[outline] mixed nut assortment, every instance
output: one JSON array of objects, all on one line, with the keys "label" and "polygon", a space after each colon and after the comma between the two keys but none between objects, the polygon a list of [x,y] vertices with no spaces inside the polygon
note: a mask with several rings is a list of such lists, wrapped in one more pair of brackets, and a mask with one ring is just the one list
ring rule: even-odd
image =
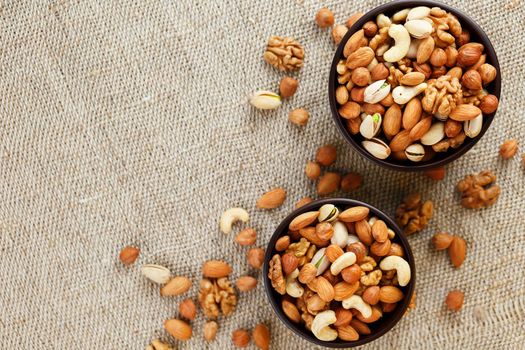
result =
[{"label": "mixed nut assortment", "polygon": [[338,84],[334,95],[339,106],[339,114],[345,121],[351,135],[361,135],[363,148],[378,159],[390,158],[418,162],[432,159],[438,153],[458,148],[468,138],[475,138],[481,131],[485,116],[495,112],[498,106],[498,98],[484,90],[497,76],[497,69],[487,62],[483,44],[470,41],[470,33],[463,29],[457,17],[441,8],[420,6],[401,10],[389,17],[384,14],[378,15],[375,21],[368,21],[350,37],[343,47],[343,58],[337,66]]},{"label": "mixed nut assortment", "polygon": [[282,295],[281,306],[284,313],[293,323],[302,324],[319,339],[325,341],[332,341],[339,338],[346,341],[355,341],[362,335],[370,334],[373,330],[370,325],[380,320],[383,314],[394,311],[398,303],[405,298],[405,288],[411,280],[411,269],[402,246],[394,242],[395,232],[382,220],[370,214],[369,208],[362,206],[354,206],[342,211],[332,204],[325,204],[316,211],[308,211],[297,216],[289,224],[288,233],[277,240],[275,247],[276,252],[269,263],[268,277],[276,293]]}]

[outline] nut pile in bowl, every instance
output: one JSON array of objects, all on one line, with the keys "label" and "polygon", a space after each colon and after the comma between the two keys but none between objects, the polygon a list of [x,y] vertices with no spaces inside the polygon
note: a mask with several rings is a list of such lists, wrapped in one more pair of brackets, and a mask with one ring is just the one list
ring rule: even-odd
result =
[{"label": "nut pile in bowl", "polygon": [[298,325],[302,325],[319,340],[329,342],[337,340],[346,341],[357,341],[362,336],[373,334],[386,316],[401,306],[401,302],[410,297],[409,287],[413,274],[402,245],[394,242],[396,234],[384,221],[372,215],[369,208],[364,206],[353,206],[342,211],[332,204],[324,204],[318,210],[305,212],[293,218],[288,227],[288,234],[281,236],[275,243],[274,254],[268,264],[268,277],[272,287],[281,297],[278,303],[289,320]]},{"label": "nut pile in bowl", "polygon": [[343,48],[343,58],[337,65],[337,79],[335,94],[339,116],[343,119],[350,134],[355,136],[365,150],[377,159],[390,159],[409,163],[427,161],[458,148],[469,138],[475,138],[480,134],[485,118],[492,117],[498,106],[498,97],[489,93],[486,88],[495,80],[498,73],[496,68],[487,62],[484,45],[471,41],[469,32],[464,29],[456,16],[438,7],[421,6],[400,10],[390,17],[380,13],[374,21],[368,21],[348,39]]}]

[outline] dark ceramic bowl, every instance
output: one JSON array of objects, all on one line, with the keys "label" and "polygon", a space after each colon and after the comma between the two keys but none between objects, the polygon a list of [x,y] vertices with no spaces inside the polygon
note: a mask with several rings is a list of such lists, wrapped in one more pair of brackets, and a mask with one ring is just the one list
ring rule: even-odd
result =
[{"label": "dark ceramic bowl", "polygon": [[494,66],[498,73],[496,79],[484,88],[490,93],[500,98],[501,86],[501,73],[496,53],[489,39],[480,26],[464,13],[448,5],[435,1],[422,0],[418,1],[410,1],[400,0],[381,5],[368,12],[352,26],[342,40],[336,51],[331,67],[329,79],[329,96],[332,115],[339,130],[352,147],[358,151],[361,155],[375,163],[387,168],[400,171],[423,171],[443,166],[459,158],[474,146],[483,136],[491,124],[495,113],[485,115],[481,131],[477,137],[473,138],[467,137],[464,143],[458,148],[442,153],[437,153],[433,159],[427,161],[417,162],[395,160],[390,157],[384,160],[376,158],[363,148],[361,144],[363,137],[359,134],[353,135],[347,130],[344,119],[339,116],[337,103],[335,97],[335,90],[338,85],[336,67],[340,59],[344,59],[343,54],[343,49],[348,39],[368,21],[375,20],[376,16],[383,13],[389,16],[402,9],[420,6],[439,7],[457,16],[463,28],[470,32],[471,42],[478,42],[485,46],[486,62]]},{"label": "dark ceramic bowl", "polygon": [[[359,346],[370,342],[382,336],[390,330],[403,316],[408,307],[414,291],[416,278],[416,270],[413,255],[409,243],[395,222],[383,212],[376,208],[368,204],[355,200],[343,198],[335,198],[331,199],[323,199],[312,202],[294,211],[282,221],[271,238],[266,250],[263,269],[263,276],[266,293],[271,305],[279,318],[284,324],[296,334],[314,344],[334,348],[345,348]],[[363,335],[356,341],[345,341],[341,340],[329,341],[322,341],[316,338],[311,331],[307,330],[303,324],[297,324],[289,320],[281,308],[281,302],[283,297],[274,290],[268,277],[269,263],[274,254],[278,253],[275,249],[275,244],[278,239],[288,233],[288,227],[291,221],[297,216],[305,212],[317,210],[324,204],[333,204],[338,207],[341,211],[349,207],[360,206],[364,206],[370,208],[370,214],[376,216],[387,224],[396,234],[393,241],[399,244],[403,247],[405,254],[405,258],[409,264],[411,269],[411,279],[408,285],[404,287],[400,287],[405,295],[404,299],[399,302],[395,310],[391,313],[387,313],[378,321],[369,325],[372,331],[370,335]]]}]

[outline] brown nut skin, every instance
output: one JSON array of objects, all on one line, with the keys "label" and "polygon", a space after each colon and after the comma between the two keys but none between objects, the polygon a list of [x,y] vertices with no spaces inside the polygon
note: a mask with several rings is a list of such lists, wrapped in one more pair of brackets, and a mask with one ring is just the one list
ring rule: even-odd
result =
[{"label": "brown nut skin", "polygon": [[256,346],[260,349],[264,350],[268,350],[269,349],[270,337],[270,332],[268,328],[265,324],[261,323],[257,325],[256,325],[252,332],[252,337]]},{"label": "brown nut skin", "polygon": [[337,157],[337,148],[331,145],[324,145],[317,150],[316,156],[316,160],[319,164],[323,166],[327,166],[332,165],[335,161]]},{"label": "brown nut skin", "polygon": [[385,65],[384,63],[378,63],[371,71],[371,77],[372,81],[375,81],[385,79],[389,76],[389,70]]},{"label": "brown nut skin", "polygon": [[495,95],[489,95],[491,94],[484,96],[481,100],[479,107],[481,111],[485,114],[489,114],[494,113],[497,109],[499,104],[499,100],[498,99]]},{"label": "brown nut skin", "polygon": [[347,325],[352,321],[353,315],[351,311],[340,307],[335,310],[336,320],[336,322],[332,325],[336,327]]},{"label": "brown nut skin", "polygon": [[252,228],[246,228],[239,232],[235,238],[235,240],[238,244],[243,246],[247,246],[255,244],[256,240],[256,231]]},{"label": "brown nut skin", "polygon": [[442,67],[434,67],[433,72],[432,70],[431,78],[438,78],[441,76],[445,75],[447,72],[447,70],[445,66],[440,66]]},{"label": "brown nut skin", "polygon": [[456,121],[452,119],[448,118],[445,123],[444,130],[447,137],[452,138],[453,138],[459,134],[463,129],[463,123]]},{"label": "brown nut skin", "polygon": [[444,179],[446,175],[446,171],[444,167],[439,167],[437,168],[424,171],[424,175],[429,178],[436,181],[440,181]]},{"label": "brown nut skin", "polygon": [[372,104],[368,103],[364,103],[361,107],[364,113],[372,115],[378,113],[382,115],[384,115],[385,111],[385,108],[379,103]]},{"label": "brown nut skin", "polygon": [[250,340],[250,336],[249,332],[243,329],[238,329],[232,332],[232,341],[235,346],[241,348],[247,347],[249,344]]},{"label": "brown nut skin", "polygon": [[345,268],[341,271],[341,275],[344,281],[348,283],[354,283],[360,280],[362,270],[361,269],[359,265],[355,264]]},{"label": "brown nut skin", "polygon": [[313,161],[308,161],[305,167],[305,173],[308,178],[312,180],[316,180],[320,175],[321,173],[321,169],[318,163]]},{"label": "brown nut skin", "polygon": [[379,102],[382,106],[387,107],[389,107],[393,105],[394,103],[393,97],[391,91],[384,99]]},{"label": "brown nut skin", "polygon": [[385,242],[379,242],[377,241],[373,243],[370,247],[370,252],[375,255],[379,257],[385,256],[389,253],[391,246],[391,242],[388,238]]},{"label": "brown nut skin", "polygon": [[211,342],[215,339],[218,328],[218,326],[217,322],[213,321],[209,321],[204,324],[203,333],[204,337],[207,342]]},{"label": "brown nut skin", "polygon": [[450,68],[453,68],[456,64],[458,53],[457,49],[451,46],[449,46],[445,49],[446,59],[447,57],[445,65]]},{"label": "brown nut skin", "polygon": [[432,73],[432,69],[429,64],[425,63],[421,64],[418,64],[414,62],[413,65],[413,67],[415,70],[424,74],[426,79],[429,79]]},{"label": "brown nut skin", "polygon": [[404,257],[404,250],[402,246],[400,244],[396,243],[391,243],[391,246],[387,256],[393,256],[391,255],[397,256]]},{"label": "brown nut skin", "polygon": [[362,299],[366,302],[371,305],[376,305],[379,301],[380,286],[370,286],[365,289],[362,295]]},{"label": "brown nut skin", "polygon": [[355,223],[356,234],[361,242],[366,245],[371,245],[373,241],[373,237],[371,232],[371,228],[367,220],[360,220]]},{"label": "brown nut skin", "polygon": [[478,71],[476,71],[471,69],[466,71],[463,75],[461,79],[461,84],[466,88],[470,90],[477,91],[482,89],[482,81],[481,76]]},{"label": "brown nut skin", "polygon": [[349,28],[351,28],[356,21],[360,19],[363,15],[364,14],[360,12],[356,12],[350,16],[346,22],[346,26]]},{"label": "brown nut skin", "polygon": [[275,245],[275,249],[279,252],[285,251],[288,247],[290,244],[290,236],[286,235],[287,236],[283,236],[278,239]]},{"label": "brown nut skin", "polygon": [[473,65],[477,63],[481,56],[483,51],[483,45],[476,43],[468,43],[461,46],[458,51],[457,62],[458,66],[463,67],[468,67]]},{"label": "brown nut skin", "polygon": [[282,301],[282,307],[283,311],[288,318],[293,322],[298,323],[301,321],[301,317],[297,308],[293,303],[285,299],[285,300]]},{"label": "brown nut skin", "polygon": [[332,263],[338,258],[342,255],[344,254],[344,252],[341,247],[337,246],[339,245],[331,244],[326,249],[325,254],[328,260]]},{"label": "brown nut skin", "polygon": [[183,301],[179,304],[179,312],[181,316],[189,320],[194,320],[196,316],[197,310],[196,312],[196,307],[193,301],[192,300],[188,298]]},{"label": "brown nut skin", "polygon": [[395,309],[397,305],[397,303],[383,303],[382,301],[381,306],[381,308],[384,313],[386,313],[393,312]]},{"label": "brown nut skin", "polygon": [[505,140],[503,144],[500,147],[499,153],[502,158],[505,159],[509,159],[513,157],[514,157],[518,150],[518,141],[514,139],[509,139],[511,140]]},{"label": "brown nut skin", "polygon": [[351,89],[350,94],[350,98],[355,102],[360,103],[364,102],[364,92],[366,88],[364,87],[359,87],[361,88],[355,87]]},{"label": "brown nut skin", "polygon": [[264,250],[261,248],[251,248],[247,253],[247,259],[249,264],[254,268],[260,269],[261,268],[264,261]]},{"label": "brown nut skin", "polygon": [[447,62],[447,56],[444,50],[443,49],[438,47],[434,49],[431,55],[430,60],[430,64],[435,67],[439,67],[444,66]]},{"label": "brown nut skin", "polygon": [[483,63],[478,69],[478,73],[479,72],[482,79],[483,85],[486,85],[490,83],[495,79],[497,75],[497,71],[495,67],[487,63]]},{"label": "brown nut skin", "polygon": [[341,175],[337,173],[333,172],[327,172],[321,176],[317,185],[317,193],[320,195],[327,195],[332,193],[338,190],[340,185],[341,179]]},{"label": "brown nut skin", "polygon": [[373,21],[369,21],[365,23],[362,28],[363,28],[365,36],[371,38],[375,36],[377,34],[378,28],[377,24]]},{"label": "brown nut skin", "polygon": [[140,253],[140,249],[132,246],[125,246],[121,251],[119,255],[119,259],[123,264],[128,266],[133,264],[136,260],[138,257]]},{"label": "brown nut skin", "polygon": [[327,269],[321,276],[325,278],[332,286],[334,286],[341,281],[341,277],[339,275],[335,276],[332,273],[331,275],[330,269]]},{"label": "brown nut skin", "polygon": [[297,90],[299,84],[297,79],[290,77],[287,76],[282,78],[279,85],[280,96],[283,98],[287,98],[293,96]]},{"label": "brown nut skin", "polygon": [[368,69],[364,67],[359,67],[355,69],[354,69],[352,73],[351,78],[355,85],[362,87],[366,86],[370,83],[371,79],[371,75]]},{"label": "brown nut skin", "polygon": [[366,256],[368,251],[365,245],[361,242],[354,242],[347,246],[346,251],[351,252],[353,252],[356,256],[356,262],[357,264],[361,263]]},{"label": "brown nut skin", "polygon": [[328,240],[332,237],[334,232],[333,227],[330,223],[326,222],[321,222],[323,223],[318,223],[316,226],[316,235],[322,240]]},{"label": "brown nut skin", "polygon": [[381,243],[386,241],[388,238],[388,229],[386,225],[383,220],[377,219],[372,226],[371,230],[372,234],[373,237],[376,241]]},{"label": "brown nut skin", "polygon": [[445,232],[439,232],[432,237],[432,243],[434,246],[436,250],[444,250],[448,248],[452,242],[453,238],[453,236]]},{"label": "brown nut skin", "polygon": [[301,126],[303,126],[307,125],[309,118],[309,113],[306,109],[302,108],[298,108],[291,111],[290,110],[289,116],[288,118],[291,123]]},{"label": "brown nut skin", "polygon": [[448,249],[448,253],[452,264],[457,268],[461,266],[464,261],[466,257],[466,250],[467,248],[466,241],[462,238],[458,236],[454,236],[452,241]]},{"label": "brown nut skin", "polygon": [[303,265],[299,273],[298,279],[301,283],[306,284],[310,282],[316,277],[317,269],[312,263],[305,263],[307,264]]},{"label": "brown nut skin", "polygon": [[354,119],[360,116],[361,107],[358,103],[351,101],[349,101],[340,107],[338,111],[341,116],[342,117],[346,119]]},{"label": "brown nut skin", "polygon": [[445,302],[448,309],[452,311],[459,311],[462,307],[464,300],[464,294],[462,291],[458,290],[454,290],[449,292],[446,298]]},{"label": "brown nut skin", "polygon": [[458,39],[457,37],[457,46],[460,47],[470,42],[470,34],[467,30],[463,30],[459,37]]},{"label": "brown nut skin", "polygon": [[452,67],[447,73],[447,75],[457,78],[459,80],[461,79],[463,72],[462,68],[460,67]]},{"label": "brown nut skin", "polygon": [[291,273],[297,268],[299,264],[299,260],[292,252],[284,254],[281,257],[281,263],[283,271],[285,275],[289,275]]},{"label": "brown nut skin", "polygon": [[371,331],[367,324],[361,321],[356,318],[353,318],[350,322],[350,326],[351,326],[361,335],[367,335],[371,334]]},{"label": "brown nut skin", "polygon": [[372,315],[366,319],[358,310],[357,313],[355,316],[356,318],[365,323],[371,323],[375,322],[381,318],[382,316],[382,312],[379,306],[373,306],[372,309]]},{"label": "brown nut skin", "polygon": [[332,26],[334,23],[334,15],[332,11],[327,8],[321,8],[317,13],[315,18],[317,25],[321,28],[326,28]]},{"label": "brown nut skin", "polygon": [[386,303],[396,303],[402,300],[404,296],[403,292],[398,287],[392,286],[382,286],[381,288],[380,286],[379,299],[380,301]]}]

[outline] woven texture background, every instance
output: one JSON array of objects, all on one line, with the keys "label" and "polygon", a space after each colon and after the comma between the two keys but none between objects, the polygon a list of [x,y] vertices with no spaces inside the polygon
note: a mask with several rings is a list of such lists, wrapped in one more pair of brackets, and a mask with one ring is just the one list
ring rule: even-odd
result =
[{"label": "woven texture background", "polygon": [[[258,245],[264,247],[277,224],[302,196],[316,197],[314,185],[303,175],[304,164],[321,144],[333,143],[340,152],[334,169],[364,174],[364,186],[351,197],[371,203],[391,214],[404,195],[416,189],[435,202],[435,216],[426,230],[410,238],[417,262],[417,308],[387,335],[365,348],[463,348],[521,348],[525,340],[524,171],[519,157],[503,162],[496,153],[504,138],[517,138],[525,145],[524,100],[525,6],[521,0],[450,1],[469,14],[486,30],[499,56],[503,81],[503,95],[497,117],[481,143],[449,167],[446,180],[437,183],[417,174],[396,173],[379,168],[355,154],[339,135],[329,113],[327,79],[334,48],[328,31],[317,28],[312,18],[321,6],[331,7],[340,23],[356,10],[367,11],[382,1],[156,1],[3,1],[0,5],[0,250],[0,348],[9,349],[141,349],[154,337],[169,338],[162,329],[162,321],[176,316],[179,301],[188,296],[196,297],[202,262],[217,257],[233,264],[232,279],[244,274],[261,275],[246,264],[246,250],[218,231],[218,218],[224,209],[237,205],[250,210],[250,225],[258,230]],[[250,108],[246,95],[258,89],[276,89],[282,75],[261,59],[268,36],[273,34],[294,36],[306,50],[305,66],[297,75],[301,83],[297,94],[277,110],[266,114]],[[229,337],[235,328],[251,328],[261,320],[271,327],[273,349],[313,348],[286,329],[269,308],[261,283],[255,292],[241,295],[236,313],[221,321],[217,340],[207,348],[233,348]],[[490,209],[474,211],[461,208],[454,186],[464,175],[488,168],[496,171],[503,192],[498,202]],[[158,288],[140,275],[139,267],[146,262],[168,266],[174,273],[191,277],[195,283],[186,297],[159,297]],[[433,251],[429,238],[440,229],[463,235],[468,243],[468,258],[460,270],[452,268],[446,253]],[[255,201],[263,192],[278,185],[287,189],[289,197],[281,208],[271,211],[255,210]],[[462,288],[467,296],[461,313],[448,313],[443,302],[448,290]],[[143,250],[135,266],[124,268],[118,260],[119,249],[131,243]],[[312,112],[309,124],[301,129],[287,122],[288,111],[301,106]],[[173,344],[182,349],[205,349],[202,339],[202,313],[193,323],[195,336],[186,343]]]}]

